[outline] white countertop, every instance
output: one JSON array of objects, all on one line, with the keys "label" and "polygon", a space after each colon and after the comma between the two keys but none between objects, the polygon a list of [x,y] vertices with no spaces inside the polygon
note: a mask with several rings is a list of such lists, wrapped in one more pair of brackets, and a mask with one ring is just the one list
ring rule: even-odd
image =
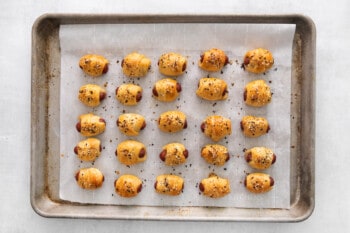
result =
[{"label": "white countertop", "polygon": [[[350,158],[347,151],[350,112],[347,101],[350,96],[350,78],[346,71],[350,63],[350,1],[342,0],[332,2],[296,0],[283,3],[279,1],[225,1],[187,1],[181,0],[169,2],[165,1],[137,1],[133,0],[113,1],[102,0],[98,1],[75,1],[70,0],[56,1],[0,1],[0,27],[1,31],[0,42],[1,92],[0,98],[1,102],[0,148],[2,148],[0,168],[0,175],[3,182],[0,195],[0,232],[141,232],[178,232],[182,231],[195,232],[229,231],[237,232],[338,232],[350,228],[349,218],[350,214],[350,187],[347,180],[350,175],[349,162]],[[198,13],[263,14],[301,13],[310,16],[315,22],[317,31],[316,118],[316,204],[314,213],[306,221],[299,223],[282,223],[196,222],[122,221],[108,220],[58,219],[50,219],[41,217],[34,212],[30,204],[29,186],[30,180],[30,129],[31,27],[36,18],[45,13]]]}]

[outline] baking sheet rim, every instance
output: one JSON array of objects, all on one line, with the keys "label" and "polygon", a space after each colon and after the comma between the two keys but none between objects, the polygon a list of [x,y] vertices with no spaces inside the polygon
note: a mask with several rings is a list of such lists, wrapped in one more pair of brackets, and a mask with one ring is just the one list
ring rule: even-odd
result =
[{"label": "baking sheet rim", "polygon": [[[112,23],[124,18],[136,20],[132,17],[142,18],[146,18],[151,21],[154,20],[155,15],[103,15],[46,14],[38,18],[33,27],[33,45],[32,62],[33,66],[32,71],[32,79],[33,83],[32,90],[32,100],[37,98],[36,88],[34,84],[38,82],[37,71],[35,68],[38,68],[38,54],[36,50],[38,33],[43,23],[52,23],[53,27],[58,26],[61,24],[74,23],[75,20],[81,21],[83,18],[83,23],[98,21],[105,17]],[[221,22],[230,19],[237,19],[238,22],[249,21],[244,23],[254,23],[255,20],[261,20],[265,23],[293,23],[300,27],[306,27],[301,29],[300,33],[308,33],[309,40],[307,45],[304,45],[308,50],[309,55],[313,55],[310,59],[309,63],[313,69],[307,70],[311,78],[311,90],[314,90],[314,85],[315,47],[315,30],[313,22],[310,18],[300,15],[276,15],[272,16],[264,15],[213,15],[209,15],[210,16]],[[35,178],[35,166],[39,166],[35,162],[38,158],[34,156],[36,151],[37,144],[35,140],[38,135],[36,135],[37,131],[33,129],[37,122],[34,116],[37,116],[37,112],[38,106],[32,101],[32,145],[31,190],[31,203],[34,209],[40,214],[47,217],[75,217],[58,213],[45,212],[38,204],[38,197],[42,201],[48,201],[55,205],[60,203],[50,198],[44,187],[40,196],[34,194],[40,194],[40,190],[36,186],[37,181]],[[278,221],[300,221],[305,219],[312,214],[314,206],[314,125],[313,121],[314,117],[314,91],[307,97],[310,101],[310,112],[305,114],[312,118],[307,120],[312,122],[311,126],[311,135],[312,137],[308,157],[310,171],[309,172],[312,186],[309,192],[309,197],[305,200],[298,198],[294,207],[305,201],[311,201],[304,206],[304,211],[297,217],[293,219],[288,217],[282,218]],[[169,16],[163,15],[158,20],[169,17],[171,21],[175,19],[186,20],[193,18],[196,23],[198,21],[203,22],[208,19],[208,15],[178,15]],[[258,218],[230,218],[226,220],[241,220],[269,221],[266,216]],[[202,220],[225,220],[225,218],[207,217]],[[187,215],[185,219],[194,220],[201,220],[199,216],[191,218]],[[90,218],[99,218],[99,216],[82,215],[79,217]],[[180,216],[171,216],[163,219],[171,220],[170,219],[176,220]],[[136,216],[130,216],[131,218],[138,219]],[[152,219],[150,218],[139,217],[142,219]],[[61,205],[69,205],[67,202]],[[109,218],[108,215],[102,218]],[[44,170],[48,169],[46,166]],[[263,23],[259,21],[257,23]]]}]

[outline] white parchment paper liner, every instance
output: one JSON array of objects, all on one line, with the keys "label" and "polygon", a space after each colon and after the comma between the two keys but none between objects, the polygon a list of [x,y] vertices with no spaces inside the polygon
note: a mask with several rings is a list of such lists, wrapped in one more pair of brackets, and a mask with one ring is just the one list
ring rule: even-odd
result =
[{"label": "white parchment paper liner", "polygon": [[[61,152],[60,169],[60,197],[64,200],[85,203],[95,203],[125,205],[169,206],[207,206],[261,208],[290,208],[290,112],[292,44],[295,29],[295,25],[229,24],[120,24],[118,25],[63,25],[60,29],[61,63],[60,110],[60,148]],[[131,137],[120,134],[115,121],[122,112],[130,112],[142,114],[146,118],[147,126],[139,136],[131,138],[142,142],[146,145],[148,157],[146,162],[132,166],[126,166],[119,163],[114,154],[117,144]],[[165,77],[158,72],[157,61],[160,55],[171,51],[180,53],[189,58],[186,73],[176,79],[182,84],[182,91],[179,99],[171,103],[162,103],[152,98],[152,88],[155,82]],[[219,167],[207,164],[200,156],[200,150],[206,143],[214,143],[201,133],[200,126],[205,117],[215,113],[232,119],[232,134],[218,143],[228,147],[231,157],[225,166]],[[264,146],[272,148],[277,156],[277,161],[273,166],[264,172],[269,174],[276,180],[273,191],[259,195],[250,193],[244,188],[243,181],[247,173],[258,172],[247,165],[244,159],[243,150],[255,146]],[[81,162],[74,153],[73,149],[79,141],[85,139],[74,129],[80,115],[90,112],[99,115],[107,121],[106,131],[98,137],[102,142],[103,148],[102,155],[93,163]],[[259,47],[267,48],[273,53],[275,60],[273,68],[264,74],[251,74],[242,70],[240,67],[245,51]],[[229,98],[225,101],[212,102],[199,99],[195,93],[199,79],[207,76],[223,78],[229,85]],[[243,90],[246,83],[258,79],[264,79],[270,86],[273,93],[272,101],[267,107],[255,108],[246,106],[243,101]],[[138,79],[130,79],[123,75],[120,64],[124,56],[135,51],[146,54],[152,61],[152,68],[146,77]],[[211,199],[201,195],[197,184],[211,172],[230,180],[231,194],[219,199]],[[225,51],[232,62],[224,68],[222,72],[212,73],[204,72],[197,67],[200,53],[215,46]],[[187,115],[188,128],[179,133],[171,134],[161,133],[155,122],[161,113],[169,110],[181,110]],[[79,58],[88,53],[103,54],[110,62],[108,73],[100,78],[92,78],[85,75],[78,66]],[[182,176],[185,180],[185,189],[181,195],[174,197],[163,196],[156,193],[153,186],[157,175],[170,173]],[[240,131],[240,120],[245,115],[253,115],[267,117],[272,130],[266,135],[258,138],[245,138]],[[159,158],[162,146],[171,142],[181,142],[189,149],[189,157],[186,164],[175,167],[167,167]],[[93,166],[103,171],[106,180],[100,189],[94,191],[82,190],[76,183],[74,176],[78,169]],[[114,190],[114,180],[123,174],[135,174],[143,180],[143,190],[137,197],[127,199],[119,197]],[[107,97],[100,106],[93,108],[85,107],[77,98],[79,87],[89,83],[106,85]],[[121,84],[130,82],[141,85],[143,89],[143,98],[137,106],[130,107],[121,105],[115,98],[115,88]]]}]

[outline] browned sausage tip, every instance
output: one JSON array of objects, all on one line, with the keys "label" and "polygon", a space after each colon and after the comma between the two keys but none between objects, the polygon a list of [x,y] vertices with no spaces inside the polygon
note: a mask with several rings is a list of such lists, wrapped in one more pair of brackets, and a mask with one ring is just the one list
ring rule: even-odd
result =
[{"label": "browned sausage tip", "polygon": [[158,97],[158,93],[155,86],[154,86],[152,90],[152,92],[154,96]]},{"label": "browned sausage tip", "polygon": [[182,69],[183,73],[185,71],[187,66],[187,62],[186,61],[183,65]]},{"label": "browned sausage tip", "polygon": [[277,155],[273,154],[273,158],[272,163],[273,165],[276,161],[276,156]]},{"label": "browned sausage tip", "polygon": [[78,132],[81,132],[81,124],[79,121],[76,125],[76,128]]},{"label": "browned sausage tip", "polygon": [[201,182],[199,185],[199,188],[202,193],[203,191],[204,193],[204,186]]},{"label": "browned sausage tip", "polygon": [[74,147],[74,153],[77,154],[78,154],[78,147],[76,147],[78,146]]},{"label": "browned sausage tip", "polygon": [[159,156],[162,161],[165,161],[165,159],[167,151],[165,150],[163,150],[160,154]]},{"label": "browned sausage tip", "polygon": [[222,96],[224,96],[229,92],[227,91],[229,90],[225,89],[222,94]]},{"label": "browned sausage tip", "polygon": [[205,125],[204,121],[201,125],[201,130],[204,134],[205,129]]},{"label": "browned sausage tip", "polygon": [[183,154],[187,160],[188,157],[188,150],[186,148],[183,153]]},{"label": "browned sausage tip", "polygon": [[227,156],[225,162],[226,160],[226,162],[230,160],[230,156],[229,153],[226,153]]},{"label": "browned sausage tip", "polygon": [[204,54],[201,54],[200,57],[200,63],[202,63],[204,59]]},{"label": "browned sausage tip", "polygon": [[136,102],[139,102],[142,98],[142,93],[141,92],[137,92],[136,98]]},{"label": "browned sausage tip", "polygon": [[146,122],[144,121],[142,126],[140,130],[143,130],[146,126]]},{"label": "browned sausage tip", "polygon": [[106,93],[104,92],[100,92],[100,96],[99,97],[100,101],[104,100],[106,96]]},{"label": "browned sausage tip", "polygon": [[224,66],[225,66],[229,63],[229,59],[226,55],[225,57],[225,61]]},{"label": "browned sausage tip", "polygon": [[248,163],[252,160],[252,154],[250,151],[246,156],[246,158],[245,158]]},{"label": "browned sausage tip", "polygon": [[180,83],[176,83],[176,88],[177,92],[181,92],[182,88]]},{"label": "browned sausage tip", "polygon": [[142,184],[140,184],[137,189],[137,193],[140,193],[142,189]]},{"label": "browned sausage tip", "polygon": [[103,73],[104,74],[108,72],[108,65],[107,63],[104,67],[102,74]]},{"label": "browned sausage tip", "polygon": [[78,180],[80,171],[78,171],[75,175],[75,178],[77,182]]},{"label": "browned sausage tip", "polygon": [[144,148],[142,148],[139,153],[139,158],[143,158],[145,156],[146,152]]}]

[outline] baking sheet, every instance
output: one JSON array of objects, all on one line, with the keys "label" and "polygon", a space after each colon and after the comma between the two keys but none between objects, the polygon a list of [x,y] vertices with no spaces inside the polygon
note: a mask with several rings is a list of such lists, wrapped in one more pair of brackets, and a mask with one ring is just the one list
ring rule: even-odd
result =
[{"label": "baking sheet", "polygon": [[[291,62],[292,44],[295,25],[274,25],[188,24],[120,24],[116,25],[65,25],[60,27],[61,65],[61,87],[60,136],[61,140],[60,179],[60,197],[64,200],[85,203],[96,203],[126,205],[177,206],[208,206],[266,208],[289,208],[290,202],[289,176],[290,172],[290,102]],[[229,84],[229,99],[221,102],[207,102],[196,97],[195,92],[199,78],[205,77],[209,74],[198,69],[197,64],[200,53],[212,47],[217,47],[225,50],[232,63],[225,68],[222,73],[216,73],[209,75],[222,78]],[[128,138],[118,131],[115,121],[121,112],[136,112],[146,116],[147,128],[136,138],[147,146],[148,158],[145,163],[129,167],[119,163],[113,154],[118,143]],[[152,98],[151,93],[153,84],[162,77],[157,70],[157,59],[162,53],[171,51],[178,52],[188,57],[188,68],[186,74],[177,78],[184,88],[178,100],[172,103],[162,103]],[[271,192],[260,195],[248,193],[243,186],[245,174],[254,171],[244,162],[243,149],[255,146],[266,146],[274,149],[277,159],[277,163],[265,172],[275,177],[275,187]],[[224,115],[232,120],[232,135],[219,142],[229,148],[231,159],[224,167],[217,167],[207,164],[200,156],[200,148],[207,143],[212,143],[200,131],[200,124],[205,117],[214,114]],[[75,129],[78,115],[93,112],[105,118],[107,122],[106,132],[98,137],[102,141],[104,149],[100,158],[93,164],[79,161],[73,152],[73,148],[79,141],[84,139]],[[275,64],[272,70],[262,75],[249,74],[240,68],[243,55],[248,50],[257,47],[269,48],[275,56]],[[242,99],[244,84],[255,79],[263,79],[270,83],[273,94],[272,103],[266,107],[257,109],[245,106]],[[120,63],[124,55],[134,51],[146,54],[152,61],[152,68],[147,77],[140,79],[130,79],[122,75]],[[223,177],[230,179],[231,194],[223,198],[214,200],[200,195],[198,188],[199,181],[207,176],[212,171]],[[171,135],[160,132],[156,125],[156,120],[161,112],[178,108],[188,116],[188,128],[180,133]],[[101,78],[91,78],[84,75],[77,65],[79,58],[86,53],[95,53],[102,54],[110,60],[109,72]],[[154,192],[153,186],[156,176],[163,173],[170,173],[181,175],[185,180],[185,190],[179,197],[164,197]],[[270,120],[271,130],[268,135],[256,139],[244,138],[239,129],[240,118],[249,114],[263,116]],[[174,141],[182,142],[188,148],[190,155],[186,164],[176,167],[167,167],[160,161],[158,156],[163,145]],[[105,174],[105,182],[101,189],[94,191],[81,190],[75,183],[74,174],[80,167],[96,166]],[[137,174],[143,181],[143,190],[136,198],[128,199],[121,198],[114,193],[113,181],[121,174]],[[82,105],[77,98],[78,88],[88,82],[106,86],[108,98],[98,108],[89,108]],[[142,86],[144,90],[142,100],[137,107],[124,107],[115,100],[114,93],[116,87],[125,82],[133,82]]]}]

